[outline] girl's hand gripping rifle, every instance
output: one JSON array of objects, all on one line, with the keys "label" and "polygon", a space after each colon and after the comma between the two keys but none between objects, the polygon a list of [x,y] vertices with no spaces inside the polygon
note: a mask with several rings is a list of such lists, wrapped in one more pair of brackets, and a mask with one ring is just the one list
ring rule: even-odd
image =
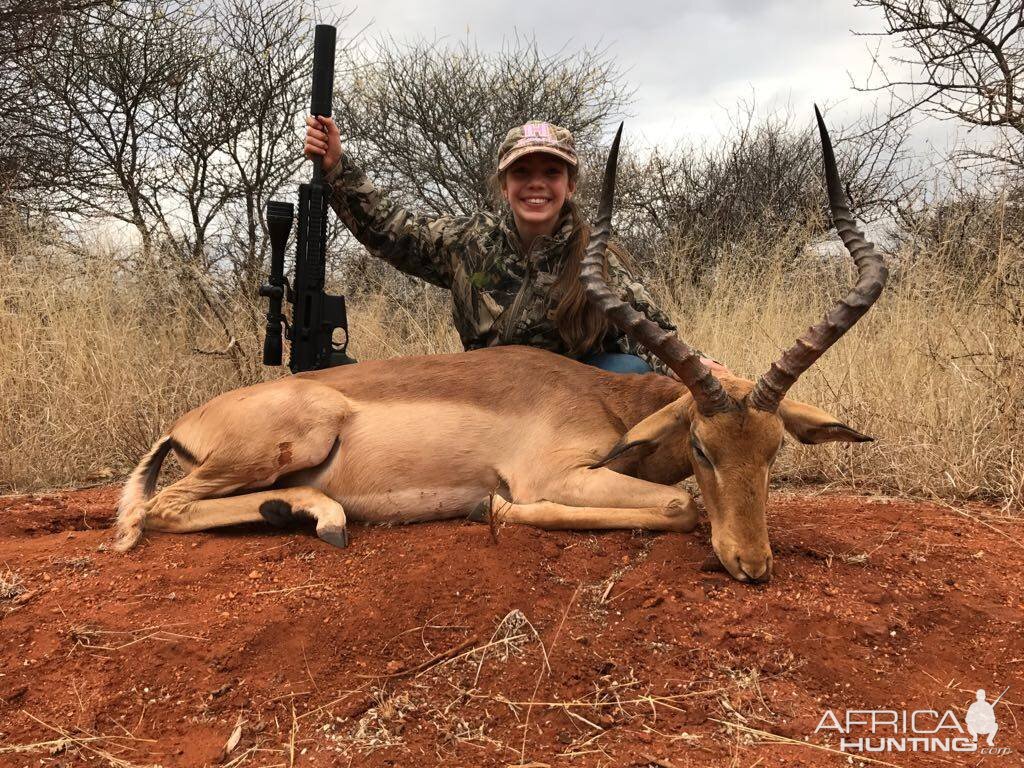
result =
[{"label": "girl's hand gripping rifle", "polygon": [[[312,182],[300,184],[294,289],[284,277],[284,253],[294,217],[292,203],[267,201],[267,226],[271,242],[270,282],[260,287],[259,294],[269,299],[263,361],[265,365],[280,365],[282,357],[282,327],[286,328],[291,345],[290,368],[293,373],[356,362],[346,354],[348,334],[344,297],[328,295],[324,292],[325,272],[326,221],[330,190],[323,182],[322,160],[318,157],[313,160]],[[332,25],[317,25],[315,31],[311,112],[315,116],[331,116],[336,30]],[[282,313],[282,298],[292,303],[292,318],[290,326]],[[336,346],[333,337],[336,329],[344,331],[344,343]]]}]

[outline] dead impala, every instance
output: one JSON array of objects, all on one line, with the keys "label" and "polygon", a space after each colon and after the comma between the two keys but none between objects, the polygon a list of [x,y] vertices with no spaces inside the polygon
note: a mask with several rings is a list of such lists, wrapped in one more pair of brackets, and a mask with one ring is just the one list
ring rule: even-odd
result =
[{"label": "dead impala", "polygon": [[[297,513],[315,519],[318,536],[335,546],[347,545],[346,520],[391,523],[488,516],[549,529],[635,528],[689,532],[696,526],[698,511],[687,491],[673,485],[694,474],[710,518],[712,546],[723,566],[740,581],[767,581],[773,566],[765,515],[770,471],[787,431],[803,443],[871,440],[819,408],[784,397],[793,382],[871,307],[888,276],[880,257],[857,229],[845,202],[828,134],[816,109],[833,220],[859,271],[855,287],[821,322],[812,327],[755,382],[729,375],[713,376],[690,347],[615,297],[600,274],[609,235],[619,136],[615,138],[606,169],[598,218],[580,274],[588,294],[614,323],[657,354],[679,376],[613,374],[548,352],[522,347],[497,347],[457,354],[373,361],[297,375],[228,392],[186,414],[151,448],[128,479],[119,505],[117,549],[128,550],[145,529],[185,532],[263,520],[282,524]],[[153,495],[162,462],[171,450],[187,471],[187,476]]]}]

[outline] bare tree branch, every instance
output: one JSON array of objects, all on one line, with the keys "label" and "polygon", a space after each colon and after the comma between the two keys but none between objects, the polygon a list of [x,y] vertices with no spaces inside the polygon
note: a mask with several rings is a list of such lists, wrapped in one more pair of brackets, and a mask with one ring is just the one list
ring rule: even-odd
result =
[{"label": "bare tree branch", "polygon": [[416,190],[415,203],[435,213],[464,214],[495,207],[486,182],[493,171],[498,147],[509,129],[532,119],[550,121],[573,130],[579,147],[594,146],[612,119],[621,114],[632,95],[613,60],[603,49],[543,54],[533,39],[514,37],[497,53],[485,53],[469,41],[454,46],[433,42],[420,42],[404,46],[392,40],[380,40],[370,55],[350,55],[350,78],[337,82],[338,117],[343,136],[376,182],[401,194]]},{"label": "bare tree branch", "polygon": [[[1001,153],[1003,169],[1024,171],[1019,159],[1024,138],[1024,101],[1019,82],[1024,73],[1024,7],[1019,0],[857,0],[857,6],[880,9],[885,19],[884,34],[897,38],[905,53],[893,56],[889,68],[875,61],[881,82],[866,81],[858,86],[861,91],[889,91],[897,101],[896,118],[919,110],[944,119],[955,119],[972,126],[996,128],[1003,133],[1005,151]],[[908,74],[892,75],[894,69]]]}]

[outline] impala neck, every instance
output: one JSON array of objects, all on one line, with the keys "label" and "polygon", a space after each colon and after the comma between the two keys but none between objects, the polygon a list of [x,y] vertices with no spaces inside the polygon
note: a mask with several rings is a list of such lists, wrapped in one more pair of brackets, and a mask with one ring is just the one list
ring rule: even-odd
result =
[{"label": "impala neck", "polygon": [[628,430],[644,419],[670,403],[689,393],[682,383],[667,376],[649,374],[641,376],[618,376],[614,382],[603,390],[604,399],[608,410],[619,418]]}]

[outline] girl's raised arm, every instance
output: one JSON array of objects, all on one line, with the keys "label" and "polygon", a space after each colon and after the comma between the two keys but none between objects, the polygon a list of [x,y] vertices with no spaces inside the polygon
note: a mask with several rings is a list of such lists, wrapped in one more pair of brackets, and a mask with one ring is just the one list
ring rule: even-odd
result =
[{"label": "girl's raised arm", "polygon": [[307,116],[304,154],[311,159],[317,155],[323,158],[325,181],[332,186],[331,206],[356,239],[374,255],[387,261],[401,271],[447,289],[452,287],[451,246],[471,220],[446,216],[432,216],[407,209],[394,203],[375,186],[365,173],[342,147],[338,128],[332,118]]}]

